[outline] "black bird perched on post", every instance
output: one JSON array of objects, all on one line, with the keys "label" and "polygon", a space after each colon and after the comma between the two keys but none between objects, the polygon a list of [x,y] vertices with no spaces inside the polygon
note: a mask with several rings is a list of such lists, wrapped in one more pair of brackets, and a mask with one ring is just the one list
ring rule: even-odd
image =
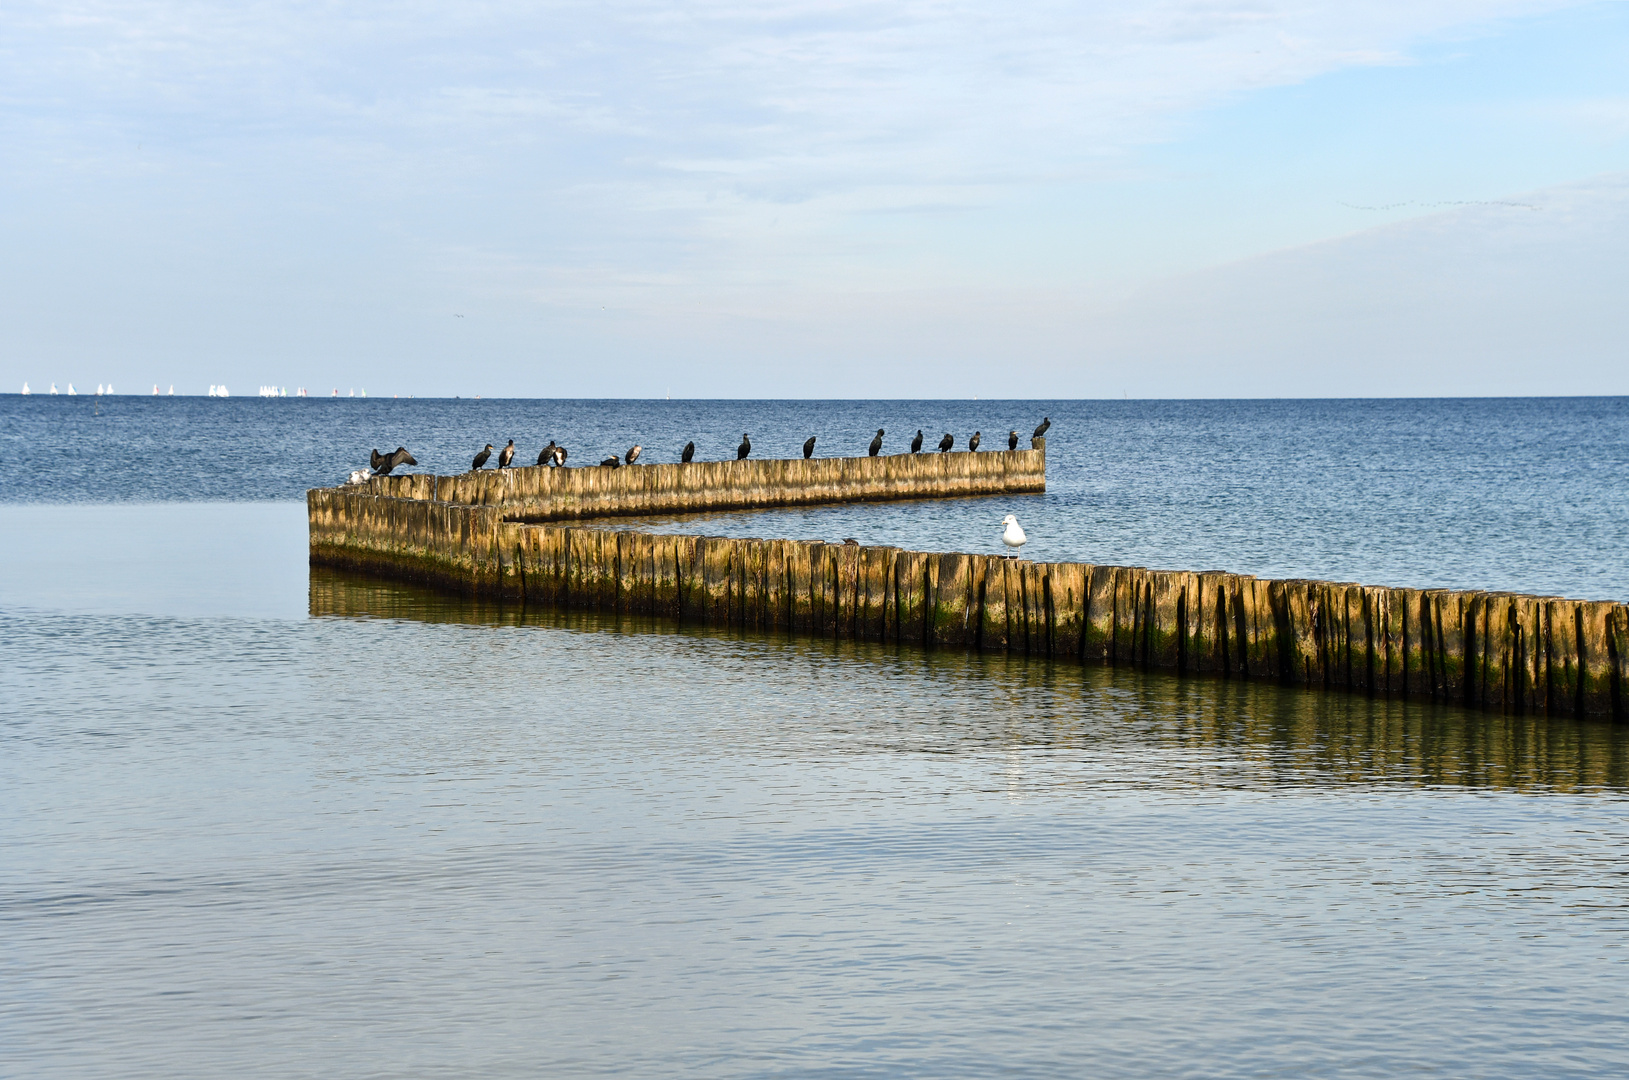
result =
[{"label": "black bird perched on post", "polygon": [[737,450],[737,460],[741,460],[747,458],[751,450],[751,446],[748,434],[744,433],[742,441]]},{"label": "black bird perched on post", "polygon": [[692,440],[686,444],[681,454],[681,462],[687,464],[692,462],[695,451],[695,445]]},{"label": "black bird perched on post", "polygon": [[599,463],[603,467],[617,468],[620,464],[619,459],[617,455],[613,455]]},{"label": "black bird perched on post", "polygon": [[879,428],[875,436],[871,441],[868,448],[868,453],[870,457],[877,457],[882,446],[883,437],[885,433],[884,429]]},{"label": "black bird perched on post", "polygon": [[811,458],[816,442],[816,436],[810,436],[803,445],[803,457],[806,461]]},{"label": "black bird perched on post", "polygon": [[554,462],[556,466],[563,467],[566,462],[568,454],[567,448],[561,445],[555,447],[554,456]]},{"label": "black bird perched on post", "polygon": [[923,444],[924,438],[922,430],[918,429],[911,443],[911,453],[915,454],[920,452]]},{"label": "black bird perched on post", "polygon": [[1009,441],[1008,439],[1009,450],[1016,450],[1018,446],[1019,435],[1017,429],[1009,431]]},{"label": "black bird perched on post", "polygon": [[954,446],[954,438],[952,434],[947,432],[943,437],[938,445],[939,452],[943,453],[949,451]]},{"label": "black bird perched on post", "polygon": [[489,443],[473,458],[472,471],[481,469],[490,458],[493,448],[492,444]]},{"label": "black bird perched on post", "polygon": [[556,445],[552,438],[539,454],[537,460],[537,465],[540,466],[551,464],[553,459]]},{"label": "black bird perched on post", "polygon": [[1044,436],[1051,424],[1050,418],[1046,417],[1040,425],[1033,431],[1033,438],[1040,438]]},{"label": "black bird perched on post", "polygon": [[981,439],[981,432],[976,431],[969,441],[968,446],[969,452],[977,452]]},{"label": "black bird perched on post", "polygon": [[633,465],[642,452],[642,445],[636,444],[627,451],[623,462],[628,465]]},{"label": "black bird perched on post", "polygon": [[376,475],[388,475],[396,467],[403,464],[417,465],[416,461],[405,447],[399,446],[395,451],[387,455],[380,455],[376,448],[372,451],[371,463]]},{"label": "black bird perched on post", "polygon": [[499,468],[509,468],[515,453],[514,443],[511,438],[504,449],[499,452]]}]

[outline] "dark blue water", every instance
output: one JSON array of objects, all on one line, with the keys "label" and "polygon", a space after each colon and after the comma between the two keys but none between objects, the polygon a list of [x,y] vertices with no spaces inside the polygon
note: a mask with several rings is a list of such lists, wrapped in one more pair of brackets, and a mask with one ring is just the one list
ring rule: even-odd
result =
[{"label": "dark blue water", "polygon": [[1005,446],[1005,432],[1017,427],[1025,438],[1043,415],[1051,416],[1046,496],[839,508],[661,522],[659,527],[740,535],[845,538],[931,550],[997,551],[1001,516],[1016,511],[1032,540],[1025,553],[1040,558],[1311,577],[1379,584],[1498,589],[1599,599],[1629,600],[1629,399],[1532,399],[1184,402],[750,402],[11,397],[0,397],[0,502],[294,500],[309,487],[338,483],[374,449],[408,445],[426,471],[461,472],[481,445],[515,439],[525,461],[551,438],[569,445],[573,462],[592,462],[641,442],[648,462],[672,461],[691,438],[703,458],[732,457],[744,431],[760,456],[794,456],[811,433],[821,455],[860,455],[877,427],[889,430],[885,452],[902,452],[918,427],[929,437],[984,431],[985,446]]},{"label": "dark blue water", "polygon": [[[0,400],[0,1077],[611,1077],[1618,1077],[1628,1072],[1629,729],[974,654],[715,632],[660,622],[523,610],[306,568],[302,491],[401,441],[438,466],[532,424],[533,444],[568,432],[579,457],[639,437],[659,457],[680,431],[722,454],[748,429],[764,452],[787,453],[816,421],[832,452],[884,425],[1009,426],[1051,412],[1050,492],[1022,503],[1038,549],[1147,563],[1447,582],[1485,577],[1521,587],[1622,595],[1623,402],[883,404]],[[909,538],[915,547],[976,546],[997,499],[666,522],[718,531]]]}]

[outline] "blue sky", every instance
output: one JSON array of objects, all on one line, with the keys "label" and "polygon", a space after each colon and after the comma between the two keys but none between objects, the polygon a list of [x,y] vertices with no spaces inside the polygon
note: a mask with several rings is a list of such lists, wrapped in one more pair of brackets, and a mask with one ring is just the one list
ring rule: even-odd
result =
[{"label": "blue sky", "polygon": [[1267,396],[1466,393],[1629,393],[1629,317],[1620,313],[1629,272],[1629,5],[1418,0],[1407,4],[1178,3],[1151,4],[770,3],[652,4],[15,3],[0,33],[0,388],[111,382],[122,392],[226,383],[238,394],[264,383],[386,393],[595,396]]}]

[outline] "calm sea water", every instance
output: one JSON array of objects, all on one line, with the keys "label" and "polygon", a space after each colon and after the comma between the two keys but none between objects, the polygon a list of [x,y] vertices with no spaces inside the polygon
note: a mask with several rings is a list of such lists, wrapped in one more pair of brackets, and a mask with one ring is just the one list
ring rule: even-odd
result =
[{"label": "calm sea water", "polygon": [[1404,585],[1497,589],[1629,601],[1629,398],[1519,400],[1160,402],[749,402],[21,397],[0,395],[0,502],[295,500],[309,487],[339,482],[374,449],[408,445],[426,471],[459,472],[484,443],[513,439],[528,462],[551,437],[570,446],[574,463],[594,462],[641,442],[648,462],[675,461],[685,441],[695,439],[701,458],[733,458],[742,431],[750,433],[758,456],[794,456],[811,433],[821,455],[861,455],[878,426],[889,431],[885,452],[903,452],[919,427],[931,445],[947,430],[964,439],[982,429],[986,447],[1002,445],[1013,427],[1026,437],[1043,415],[1052,417],[1045,496],[820,509],[770,515],[722,515],[660,526],[725,534],[860,540],[930,550],[999,551],[1000,518],[1015,511],[1027,529],[1033,557]]},{"label": "calm sea water", "polygon": [[[973,655],[730,633],[474,603],[305,567],[302,487],[355,462],[354,447],[416,440],[368,433],[395,406],[459,418],[598,406],[471,402],[103,402],[6,402],[0,520],[0,1076],[58,1077],[849,1076],[1596,1077],[1628,1070],[1629,732],[1607,724],[1492,717],[1425,705]],[[1434,502],[1440,523],[1493,519],[1572,543],[1563,556],[1458,547],[1457,573],[1553,574],[1573,592],[1611,595],[1626,574],[1608,538],[1623,514],[1622,405],[1615,402],[1249,405],[1294,419],[1255,428],[1199,405],[1087,422],[1098,403],[1050,409],[1052,489],[1026,514],[1089,547],[1095,506],[1116,491],[1156,520],[1205,519],[1180,502],[1231,467],[1197,447],[1259,442],[1249,461],[1290,454],[1291,430],[1321,423],[1369,446],[1408,426],[1447,478],[1430,479],[1401,449],[1317,481],[1292,468],[1261,475],[1209,509],[1240,526],[1253,506],[1260,557],[1304,566],[1307,535],[1340,536],[1358,579],[1411,563],[1369,535],[1335,529],[1339,498],[1366,470],[1391,477],[1375,519]],[[981,521],[994,500],[964,500],[930,515],[926,503],[722,521],[770,536],[787,521],[935,540]],[[1145,462],[1111,478],[1093,472],[1107,450],[1067,448],[1074,416],[1085,431],[1189,429],[1190,469],[1165,481]],[[1525,428],[1589,433],[1525,456],[1458,450],[1444,415],[1473,430],[1508,407]],[[1202,566],[1253,550],[1226,530],[1190,529],[1141,563]],[[773,405],[800,419],[828,408],[859,423],[862,405]],[[1332,439],[1298,452],[1329,469],[1345,458]],[[1482,492],[1472,510],[1441,500],[1449,489]],[[1123,507],[1101,520],[1150,529]],[[1451,475],[1526,479],[1455,485]],[[1145,457],[1174,462],[1168,440]]]}]

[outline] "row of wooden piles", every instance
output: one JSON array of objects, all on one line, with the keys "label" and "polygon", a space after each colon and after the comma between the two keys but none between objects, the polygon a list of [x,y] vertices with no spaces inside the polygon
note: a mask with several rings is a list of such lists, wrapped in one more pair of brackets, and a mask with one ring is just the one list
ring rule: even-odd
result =
[{"label": "row of wooden piles", "polygon": [[584,528],[505,524],[499,526],[495,588],[503,595],[535,603],[664,616],[708,625],[797,632],[874,641],[1011,651],[1069,661],[1111,663],[1390,695],[1409,695],[1496,711],[1624,718],[1629,681],[1629,609],[1620,604],[1488,592],[1394,588],[1303,580],[1264,580],[1247,575],[1028,561],[959,553],[935,554],[849,544],[652,534]]}]

